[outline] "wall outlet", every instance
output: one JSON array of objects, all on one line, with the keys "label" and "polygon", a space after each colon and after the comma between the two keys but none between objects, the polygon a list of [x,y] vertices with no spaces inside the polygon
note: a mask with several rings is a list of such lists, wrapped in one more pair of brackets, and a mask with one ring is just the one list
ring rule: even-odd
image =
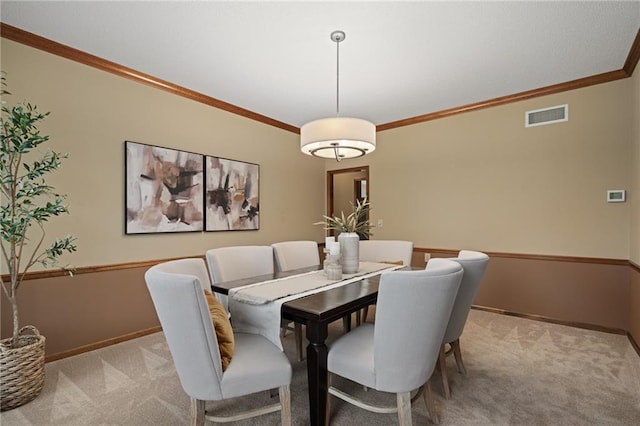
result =
[{"label": "wall outlet", "polygon": [[379,227],[379,228],[383,227],[383,219],[378,219],[377,223],[377,227]]},{"label": "wall outlet", "polygon": [[431,257],[430,253],[426,253],[425,252],[424,257],[425,262],[428,262],[429,261]]}]

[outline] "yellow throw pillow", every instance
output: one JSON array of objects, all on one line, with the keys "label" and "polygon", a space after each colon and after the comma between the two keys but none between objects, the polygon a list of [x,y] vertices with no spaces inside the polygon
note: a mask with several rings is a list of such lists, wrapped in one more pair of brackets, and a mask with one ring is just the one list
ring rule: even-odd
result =
[{"label": "yellow throw pillow", "polygon": [[222,370],[225,371],[231,361],[233,354],[235,345],[233,331],[226,311],[222,305],[214,295],[209,291],[205,290],[204,292],[208,305],[212,322],[215,330],[222,364]]}]

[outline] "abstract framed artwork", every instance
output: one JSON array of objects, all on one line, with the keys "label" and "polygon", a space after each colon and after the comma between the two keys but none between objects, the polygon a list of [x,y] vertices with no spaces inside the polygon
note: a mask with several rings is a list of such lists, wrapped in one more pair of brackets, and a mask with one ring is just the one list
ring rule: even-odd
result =
[{"label": "abstract framed artwork", "polygon": [[258,230],[260,226],[259,207],[259,165],[251,163],[232,160],[211,156],[205,156],[205,231],[251,230]]},{"label": "abstract framed artwork", "polygon": [[190,232],[202,231],[204,227],[204,155],[174,149],[159,147],[125,140],[125,177],[126,181],[125,192],[126,207],[125,218],[125,234],[134,234]]}]

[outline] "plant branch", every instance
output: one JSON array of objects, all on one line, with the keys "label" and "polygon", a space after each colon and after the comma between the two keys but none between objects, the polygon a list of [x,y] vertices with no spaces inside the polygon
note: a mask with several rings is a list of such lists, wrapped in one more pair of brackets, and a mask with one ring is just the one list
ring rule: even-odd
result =
[{"label": "plant branch", "polygon": [[324,225],[324,230],[332,230],[342,232],[352,232],[367,237],[372,235],[371,229],[373,227],[367,218],[367,212],[370,211],[370,204],[365,197],[361,203],[360,200],[356,200],[356,206],[352,202],[353,211],[348,215],[346,217],[343,210],[339,216],[329,216],[323,215],[324,221],[314,223],[314,225]]},{"label": "plant branch", "polygon": [[[37,263],[47,267],[55,265],[59,256],[66,252],[76,252],[75,238],[70,236],[55,240],[48,248],[43,249],[46,233],[44,224],[52,217],[70,213],[63,203],[64,196],[54,192],[54,188],[45,182],[48,174],[57,170],[61,165],[61,160],[69,155],[48,150],[43,154],[36,153],[38,147],[49,140],[48,136],[39,134],[38,124],[50,113],[40,113],[35,106],[28,103],[7,108],[2,98],[0,129],[1,133],[0,148],[0,220],[1,224],[0,241],[3,257],[9,270],[9,282],[0,279],[4,293],[8,298],[13,310],[13,330],[12,347],[18,347],[18,309],[16,297],[17,290],[23,281],[27,271]],[[33,247],[25,247],[30,244],[29,232],[36,223],[41,231],[40,237]],[[3,73],[1,94],[9,94],[4,88],[5,78]],[[28,261],[22,258],[29,252]],[[35,154],[39,156],[34,160],[29,160]]]}]

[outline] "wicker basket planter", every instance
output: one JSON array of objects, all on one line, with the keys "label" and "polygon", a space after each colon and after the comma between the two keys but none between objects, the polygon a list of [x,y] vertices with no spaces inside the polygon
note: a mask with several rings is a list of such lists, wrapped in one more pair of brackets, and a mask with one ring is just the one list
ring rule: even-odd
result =
[{"label": "wicker basket planter", "polygon": [[[34,326],[25,326],[19,330],[19,339],[21,346],[17,348],[8,348],[11,338],[0,340],[0,410],[3,411],[15,408],[25,404],[36,398],[44,386],[45,373],[44,368],[45,339]],[[29,330],[32,334],[25,334]]]}]

